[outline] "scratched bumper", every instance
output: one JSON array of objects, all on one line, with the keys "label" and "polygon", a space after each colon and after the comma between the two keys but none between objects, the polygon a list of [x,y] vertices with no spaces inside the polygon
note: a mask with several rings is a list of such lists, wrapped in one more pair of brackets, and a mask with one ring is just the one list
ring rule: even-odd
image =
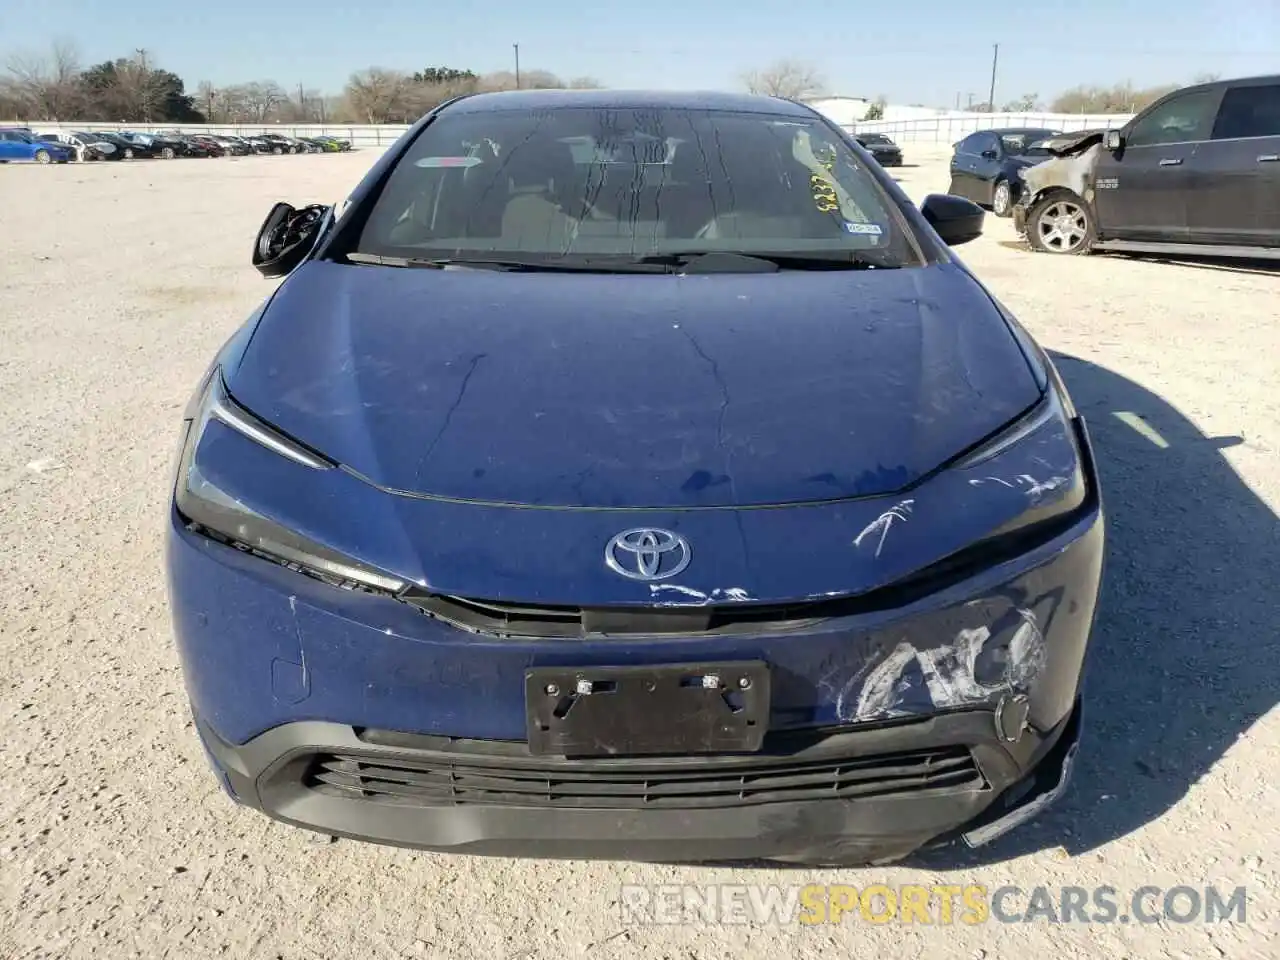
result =
[{"label": "scratched bumper", "polygon": [[[522,855],[609,856],[664,860],[760,857],[816,859],[814,843],[856,859],[893,857],[975,821],[1033,772],[1068,728],[1076,701],[1101,578],[1104,532],[1101,505],[1095,501],[1052,540],[903,606],[829,619],[780,633],[637,639],[512,641],[466,633],[389,597],[345,591],[191,533],[173,515],[166,542],[171,608],[185,683],[211,763],[234,798],[286,821],[332,833],[425,848]],[[642,809],[521,809],[507,817],[499,803],[482,810],[423,802],[390,804],[326,793],[312,766],[328,756],[344,777],[372,755],[436,770],[442,743],[467,743],[466,751],[521,751],[525,735],[524,673],[529,667],[724,661],[759,659],[771,665],[771,745],[746,761],[768,763],[794,754],[788,736],[808,737],[816,759],[840,767],[867,757],[959,748],[972,757],[980,780],[924,786],[920,792],[792,803],[783,799],[736,809],[722,821],[706,809],[675,809],[652,818]],[[1026,723],[1000,736],[997,722],[1015,702]],[[544,837],[579,838],[571,848],[546,849]],[[694,758],[702,767],[745,762],[740,758]],[[1083,436],[1089,484],[1097,486],[1086,440]]]},{"label": "scratched bumper", "polygon": [[780,633],[640,639],[511,641],[465,633],[392,598],[347,592],[203,538],[172,522],[168,534],[170,604],[186,687],[195,710],[223,741],[239,745],[266,731],[293,721],[321,719],[349,726],[494,740],[522,740],[525,736],[524,673],[529,667],[762,660],[772,666],[770,731],[848,725],[970,707],[992,707],[1015,693],[1029,697],[1031,727],[1050,730],[1068,714],[1077,692],[1098,591],[1104,542],[1101,514],[1094,511],[1062,535],[1034,551],[902,608],[821,621],[807,628]]}]

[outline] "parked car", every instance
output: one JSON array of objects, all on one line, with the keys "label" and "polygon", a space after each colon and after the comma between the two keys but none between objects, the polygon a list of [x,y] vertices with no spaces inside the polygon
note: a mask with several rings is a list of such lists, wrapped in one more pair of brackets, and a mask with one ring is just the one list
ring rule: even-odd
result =
[{"label": "parked car", "polygon": [[151,155],[162,159],[171,159],[181,156],[191,156],[196,153],[190,145],[185,140],[171,136],[154,133],[145,133],[129,131],[120,131],[119,136],[137,147],[146,148]]},{"label": "parked car", "polygon": [[115,160],[124,160],[123,153],[118,145],[101,134],[88,131],[79,131],[64,135],[68,142],[85,147],[86,159]]},{"label": "parked car", "polygon": [[858,134],[856,138],[861,145],[869,151],[881,166],[900,166],[903,162],[903,156],[900,146],[886,135],[877,133]]},{"label": "parked car", "polygon": [[66,132],[41,132],[34,135],[34,139],[45,142],[59,143],[71,147],[78,162],[88,162],[105,159],[120,159],[119,153],[114,146],[90,134]]},{"label": "parked car", "polygon": [[235,137],[219,134],[215,135],[205,134],[196,134],[196,138],[216,145],[224,155],[233,156],[243,156],[252,153],[252,149],[247,144]]},{"label": "parked car", "polygon": [[116,147],[120,159],[125,160],[148,158],[153,158],[157,156],[157,150],[153,145],[134,141],[126,138],[115,132],[96,131],[92,135]]},{"label": "parked car", "polygon": [[323,152],[340,152],[341,148],[338,142],[324,137],[309,137],[304,139],[313,145],[319,150]]},{"label": "parked car", "polygon": [[301,152],[305,146],[302,142],[294,138],[279,134],[269,133],[263,134],[259,138],[271,145],[271,152],[275,154],[295,154]]},{"label": "parked car", "polygon": [[43,164],[54,163],[66,163],[74,159],[76,155],[75,150],[70,145],[58,142],[40,140],[25,129],[5,128],[0,130],[0,163],[7,163],[13,161],[30,161]]},{"label": "parked car", "polygon": [[948,193],[964,197],[991,209],[997,216],[1008,217],[1018,200],[1021,183],[1017,171],[1039,162],[1050,155],[1040,144],[1045,139],[1055,136],[1057,131],[1040,128],[1007,128],[978,131],[956,143],[950,165],[951,182]]},{"label": "parked car", "polygon": [[1060,254],[1083,254],[1091,250],[1280,259],[1280,79],[1279,75],[1211,82],[1184,88],[1157,100],[1118,130],[1092,131],[1049,144],[1053,157],[1022,171],[1025,188],[1014,222],[1035,250]]},{"label": "parked car", "polygon": [[1099,589],[1105,533],[1090,439],[1049,357],[948,248],[981,235],[984,212],[966,199],[931,194],[916,208],[819,113],[804,104],[748,95],[519,90],[457,99],[432,111],[380,158],[342,207],[275,205],[254,242],[253,265],[282,283],[215,357],[186,409],[166,536],[170,607],[196,726],[219,781],[234,800],[319,832],[460,853],[658,860],[778,859],[827,864],[890,860],[954,831],[981,845],[1027,819],[1061,792],[1077,749],[1079,683]]},{"label": "parked car", "polygon": [[252,136],[243,138],[245,142],[255,154],[270,154],[275,152],[275,144],[271,141],[259,136]]}]

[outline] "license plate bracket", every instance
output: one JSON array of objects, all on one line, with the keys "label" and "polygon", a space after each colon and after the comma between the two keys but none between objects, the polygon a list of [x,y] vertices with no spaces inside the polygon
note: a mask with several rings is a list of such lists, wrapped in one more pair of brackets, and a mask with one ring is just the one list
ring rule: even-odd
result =
[{"label": "license plate bracket", "polygon": [[751,752],[760,750],[768,722],[770,698],[770,671],[763,660],[633,666],[573,667],[539,667],[526,670],[525,688],[528,746],[531,754],[596,757],[672,754],[676,755]]}]

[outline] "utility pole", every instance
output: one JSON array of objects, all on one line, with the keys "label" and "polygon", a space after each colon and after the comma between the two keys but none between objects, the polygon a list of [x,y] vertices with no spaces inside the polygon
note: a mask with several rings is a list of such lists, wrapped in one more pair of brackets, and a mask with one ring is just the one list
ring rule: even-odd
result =
[{"label": "utility pole", "polygon": [[519,49],[519,44],[514,42],[513,46],[515,62],[515,81],[517,89],[521,88],[520,72]]},{"label": "utility pole", "polygon": [[302,122],[307,122],[306,103],[302,82],[300,82],[298,86],[299,98],[299,120]]},{"label": "utility pole", "polygon": [[999,42],[993,45],[993,57],[989,98],[988,102],[989,106],[989,112],[995,112],[995,97]]}]

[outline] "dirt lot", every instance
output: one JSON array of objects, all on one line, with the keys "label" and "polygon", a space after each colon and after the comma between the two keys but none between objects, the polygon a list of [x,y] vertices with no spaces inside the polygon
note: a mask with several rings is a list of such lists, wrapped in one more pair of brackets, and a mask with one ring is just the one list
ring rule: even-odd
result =
[{"label": "dirt lot", "polygon": [[[329,845],[231,806],[216,789],[192,731],[170,635],[161,570],[162,505],[180,408],[213,351],[270,288],[247,264],[254,230],[274,199],[336,201],[356,182],[373,155],[365,154],[0,169],[0,550],[0,957],[493,957],[929,957],[1079,956],[1212,958],[1280,955],[1275,898],[1279,874],[1280,673],[1275,577],[1280,565],[1280,274],[1097,257],[1058,259],[1018,250],[1010,223],[988,218],[989,234],[961,250],[964,258],[1047,346],[1076,358],[1060,364],[1096,435],[1111,522],[1108,583],[1091,666],[1087,743],[1071,793],[1048,815],[981,854],[934,854],[911,866],[855,871],[696,868],[439,857],[342,841]],[[838,927],[624,924],[617,905],[620,883],[951,884],[1114,886],[1122,901],[1140,885],[1249,888],[1246,923],[872,925],[854,916]],[[911,145],[900,179],[914,198],[947,185],[941,152]]]}]

